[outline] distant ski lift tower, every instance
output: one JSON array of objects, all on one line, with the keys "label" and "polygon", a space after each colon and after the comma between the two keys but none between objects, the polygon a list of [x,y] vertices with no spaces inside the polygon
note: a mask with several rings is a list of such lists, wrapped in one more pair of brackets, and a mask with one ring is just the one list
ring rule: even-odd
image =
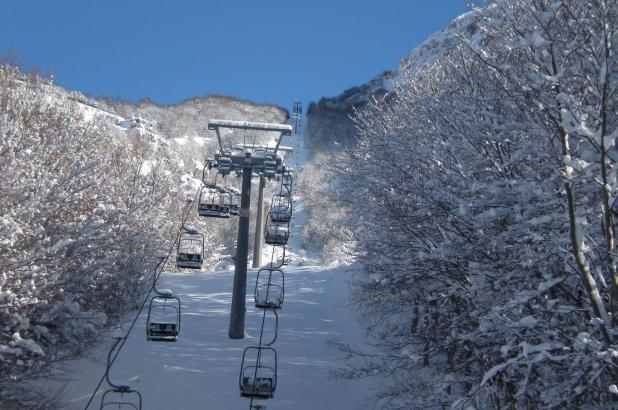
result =
[{"label": "distant ski lift tower", "polygon": [[298,100],[294,101],[292,117],[294,126],[294,134],[300,134],[300,130],[302,125],[302,102]]}]

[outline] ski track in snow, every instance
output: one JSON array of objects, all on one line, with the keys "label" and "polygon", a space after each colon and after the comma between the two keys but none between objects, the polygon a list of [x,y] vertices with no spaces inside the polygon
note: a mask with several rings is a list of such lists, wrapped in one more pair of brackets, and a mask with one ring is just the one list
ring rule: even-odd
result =
[{"label": "ski track in snow", "polygon": [[[258,342],[262,311],[253,307],[253,291],[257,270],[249,270],[247,285],[247,310],[244,340],[232,340],[227,337],[234,270],[212,272],[162,273],[160,288],[170,288],[182,301],[182,323],[177,343],[149,342],[145,338],[146,308],[142,314],[111,370],[111,380],[118,384],[126,384],[143,395],[143,409],[151,410],[164,409],[249,409],[249,400],[240,397],[238,383],[243,349]],[[285,300],[279,313],[279,332],[275,347],[278,357],[278,372],[277,387],[273,399],[253,403],[265,405],[267,409],[324,409],[350,410],[363,408],[372,387],[369,380],[346,381],[333,379],[329,373],[342,364],[341,355],[329,342],[336,340],[358,344],[364,337],[354,311],[344,305],[348,292],[347,279],[350,274],[346,267],[321,267],[312,259],[301,260],[297,253],[300,248],[300,229],[306,218],[302,208],[302,197],[295,197],[290,245],[291,265],[282,267],[285,274]],[[45,386],[51,390],[64,387],[62,398],[66,409],[83,409],[104,371],[107,353],[112,341],[112,331],[86,357],[64,363],[53,381],[45,381]],[[288,136],[284,142],[295,147],[295,152],[289,159],[295,166],[307,162],[307,152],[301,147],[302,139],[293,135],[291,143]],[[104,381],[89,409],[99,409],[101,395],[108,387]],[[127,329],[136,312],[131,312],[124,319],[123,331]],[[270,262],[271,247],[265,245],[263,264]],[[271,334],[267,315],[265,339],[269,339]]]}]

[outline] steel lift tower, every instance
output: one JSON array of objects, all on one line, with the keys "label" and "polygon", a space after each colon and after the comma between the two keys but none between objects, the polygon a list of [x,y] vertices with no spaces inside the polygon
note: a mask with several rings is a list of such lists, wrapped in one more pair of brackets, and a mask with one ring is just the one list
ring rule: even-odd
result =
[{"label": "steel lift tower", "polygon": [[302,110],[302,105],[301,101],[297,100],[294,102],[292,116],[294,127],[294,134],[300,134],[300,130],[302,125],[302,119],[303,115]]},{"label": "steel lift tower", "polygon": [[[266,178],[271,179],[283,174],[285,170],[282,153],[293,151],[288,147],[281,147],[281,141],[283,136],[292,134],[293,129],[291,125],[283,124],[211,119],[208,124],[208,129],[216,132],[220,150],[215,155],[216,165],[220,174],[226,175],[233,171],[242,172],[242,185],[234,280],[229,330],[229,338],[234,339],[244,338],[245,306],[247,274],[247,263],[249,239],[249,225],[251,182],[252,175],[260,176],[260,191],[264,189]],[[225,147],[223,143],[220,128],[270,132],[279,132],[280,135],[274,147],[260,145],[250,144],[245,140],[243,144]],[[258,220],[256,224],[256,238],[263,233],[260,227],[263,223],[263,199],[258,205]],[[259,262],[261,251],[260,241],[256,241],[256,249],[254,249],[254,265]],[[259,197],[263,198],[263,191]]]}]

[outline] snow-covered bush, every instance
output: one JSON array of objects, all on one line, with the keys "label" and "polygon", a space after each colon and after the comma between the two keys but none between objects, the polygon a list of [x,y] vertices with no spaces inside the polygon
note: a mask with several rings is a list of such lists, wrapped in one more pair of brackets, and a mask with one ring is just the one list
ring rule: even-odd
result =
[{"label": "snow-covered bush", "polygon": [[[221,97],[198,99],[167,107],[145,102],[136,106],[120,101],[95,101],[77,92],[70,92],[41,77],[23,74],[6,64],[0,69],[0,404],[18,409],[52,407],[44,396],[30,388],[23,382],[45,370],[45,365],[79,353],[101,334],[101,330],[141,302],[152,280],[152,269],[162,250],[172,250],[182,216],[189,212],[187,222],[205,235],[205,270],[215,265],[222,245],[232,251],[235,237],[235,222],[198,218],[195,205],[189,210],[187,198],[197,198],[205,158],[214,155],[216,138],[207,128],[208,119],[215,117],[278,122],[285,120],[287,113],[282,108]],[[273,139],[271,134],[256,140],[263,144]],[[165,269],[175,269],[173,257]]]},{"label": "snow-covered bush", "polygon": [[[2,66],[0,70],[0,236],[0,368],[0,384],[18,381],[50,361],[78,352],[97,335],[110,316],[116,316],[134,305],[143,288],[140,284],[153,266],[152,253],[173,241],[184,197],[184,189],[179,183],[181,173],[175,153],[151,135],[139,132],[127,133],[101,118],[88,118],[82,105],[44,80],[22,75],[10,66]],[[12,393],[0,387],[0,402]]]},{"label": "snow-covered bush", "polygon": [[357,144],[340,159],[338,176],[339,204],[358,214],[354,228],[358,256],[365,266],[359,277],[354,300],[364,313],[374,351],[367,354],[343,345],[350,356],[350,368],[341,371],[342,377],[387,374],[393,382],[376,395],[381,408],[597,408],[615,405],[616,349],[613,318],[617,313],[614,205],[618,182],[616,178],[617,78],[615,38],[618,21],[618,4],[614,1],[498,0],[459,19],[459,42],[451,44],[424,66],[401,72],[388,99],[379,99],[357,113]]},{"label": "snow-covered bush", "polygon": [[352,220],[357,216],[357,212],[349,212],[347,208],[340,205],[340,201],[337,197],[335,167],[337,159],[335,155],[322,152],[317,152],[314,156],[310,164],[304,165],[298,175],[297,185],[302,193],[304,200],[303,208],[307,215],[307,220],[303,225],[300,232],[303,249],[317,253],[324,265],[347,263],[352,259],[353,250],[349,249],[353,230],[350,226]]}]

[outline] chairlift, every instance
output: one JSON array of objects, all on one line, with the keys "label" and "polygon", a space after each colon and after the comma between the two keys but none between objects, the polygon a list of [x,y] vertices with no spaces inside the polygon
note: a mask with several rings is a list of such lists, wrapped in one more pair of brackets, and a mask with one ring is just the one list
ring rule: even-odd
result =
[{"label": "chairlift", "polygon": [[181,314],[181,308],[180,299],[174,295],[171,291],[167,290],[157,291],[155,288],[156,295],[151,298],[147,318],[146,327],[147,341],[158,341],[173,342],[177,341],[180,328]]},{"label": "chairlift", "polygon": [[273,269],[272,267],[268,269],[260,269],[257,274],[254,295],[255,308],[264,309],[280,309],[284,299],[284,291],[285,279],[283,271],[279,269]]},{"label": "chairlift", "polygon": [[285,195],[278,194],[273,196],[271,204],[270,213],[270,217],[272,222],[289,222],[291,218],[292,214],[292,202],[290,197]]},{"label": "chairlift", "polygon": [[198,232],[182,232],[178,240],[177,249],[176,265],[178,268],[199,269],[202,267],[204,250],[204,235]]},{"label": "chairlift", "polygon": [[[273,397],[277,383],[277,355],[275,350],[271,347],[251,346],[244,349],[242,359],[241,371],[239,378],[240,396],[255,399],[268,399]],[[267,360],[264,359],[269,359],[271,365],[262,364]]]},{"label": "chairlift", "polygon": [[153,277],[152,289],[155,294],[150,301],[146,323],[146,333],[148,341],[160,341],[173,342],[177,341],[181,323],[181,306],[180,299],[174,295],[172,291],[165,289],[160,290],[156,288],[156,284],[158,277],[156,267]]},{"label": "chairlift", "polygon": [[289,223],[277,222],[273,221],[271,216],[269,215],[265,229],[265,243],[269,245],[287,245],[288,240],[289,236]]},{"label": "chairlift", "polygon": [[200,190],[198,206],[198,212],[199,216],[225,218],[230,218],[230,207],[229,205],[231,201],[226,200],[226,192],[212,186],[204,185]]},{"label": "chairlift", "polygon": [[102,394],[99,410],[113,409],[132,410],[142,410],[142,397],[139,392],[127,386],[114,384],[110,379],[111,357],[122,338],[117,338],[109,351],[107,359],[107,369],[105,374],[106,380],[110,388]]}]

